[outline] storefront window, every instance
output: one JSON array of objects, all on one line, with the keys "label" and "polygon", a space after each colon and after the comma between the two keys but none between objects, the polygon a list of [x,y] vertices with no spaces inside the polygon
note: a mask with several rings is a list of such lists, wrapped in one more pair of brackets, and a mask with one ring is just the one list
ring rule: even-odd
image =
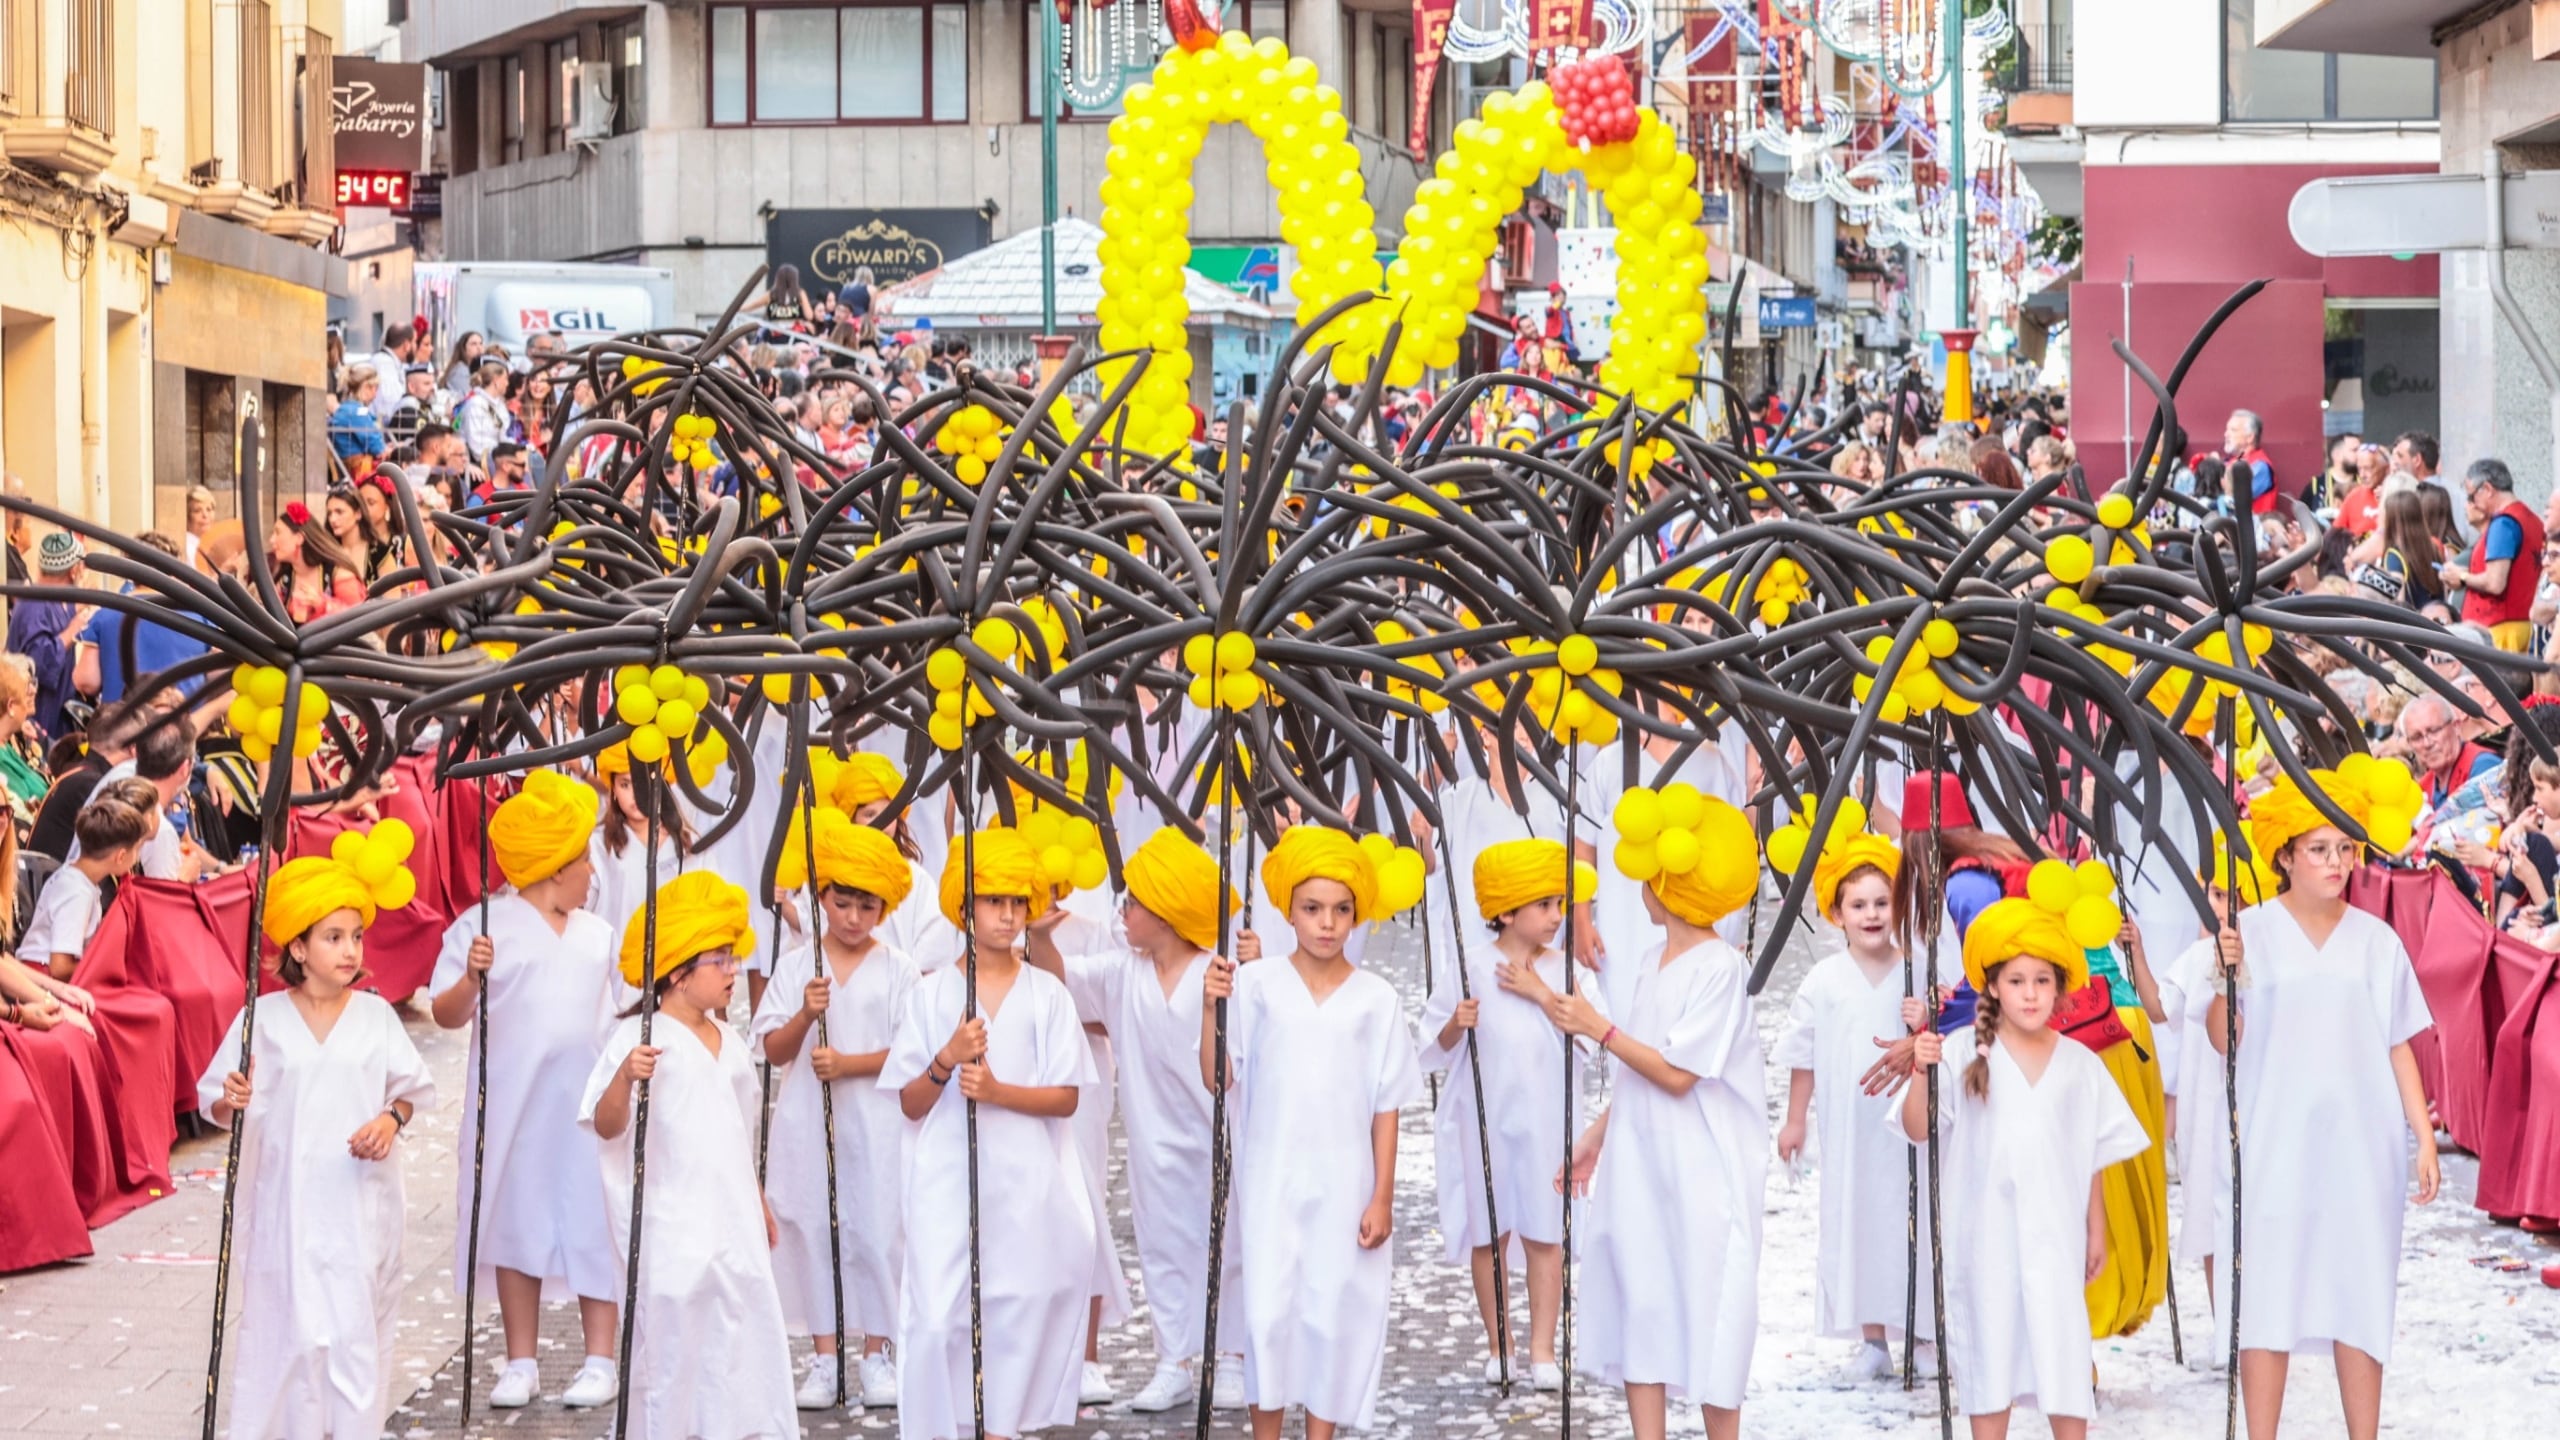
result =
[{"label": "storefront window", "polygon": [[958,123],[967,117],[967,6],[957,3],[806,4],[777,2],[768,4],[716,4],[710,8],[710,114],[714,125],[770,125],[903,122]]}]

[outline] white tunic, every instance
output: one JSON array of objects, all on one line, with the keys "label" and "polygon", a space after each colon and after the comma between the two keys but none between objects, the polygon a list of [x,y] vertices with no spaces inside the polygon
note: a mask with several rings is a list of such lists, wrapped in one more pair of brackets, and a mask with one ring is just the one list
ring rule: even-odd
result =
[{"label": "white tunic", "polygon": [[910,860],[911,890],[905,901],[882,921],[877,933],[887,943],[909,957],[921,974],[931,974],[955,962],[964,942],[960,930],[949,923],[939,908],[939,872],[929,872],[921,862]]},{"label": "white tunic", "polygon": [[[754,1139],[760,1092],[746,1040],[718,1017],[716,1055],[687,1027],[661,1015],[652,1024],[651,1041],[662,1053],[649,1089],[649,1131],[639,1283],[631,1300],[634,1347],[630,1368],[630,1435],[648,1440],[779,1440],[800,1435],[788,1347],[755,1172]],[[638,1088],[634,1086],[632,1120],[616,1139],[598,1141],[615,1249],[628,1256]],[[641,1016],[620,1020],[586,1081],[578,1119],[592,1131],[597,1107],[625,1057],[639,1043]]]},{"label": "white tunic", "polygon": [[[1965,1414],[1992,1414],[2025,1401],[2049,1416],[2089,1417],[2093,1409],[2092,1352],[2085,1288],[2090,1183],[2100,1170],[2137,1155],[2150,1144],[2147,1133],[2097,1055],[2075,1041],[2060,1039],[2040,1080],[2029,1082],[2004,1043],[1989,1047],[1989,1097],[1977,1101],[1964,1091],[1961,1063],[1944,1066],[1940,1083],[1941,1131],[1957,1188],[1966,1196],[1967,1219],[1946,1229],[1953,1372]],[[1898,1090],[1889,1122],[1901,1134]]]},{"label": "white tunic", "polygon": [[[1462,1031],[1455,1045],[1444,1049],[1437,1043],[1461,996],[1452,971],[1425,1001],[1420,1021],[1423,1069],[1448,1072],[1434,1120],[1436,1180],[1445,1262],[1466,1264],[1472,1250],[1492,1244],[1475,1098],[1479,1066],[1492,1155],[1495,1214],[1503,1233],[1545,1244],[1561,1243],[1563,1198],[1553,1184],[1582,1113],[1577,1104],[1572,1128],[1566,1123],[1565,1039],[1535,1002],[1500,989],[1494,976],[1504,956],[1489,942],[1471,947],[1466,954],[1467,986],[1480,1004],[1473,1048]],[[1563,991],[1567,965],[1560,950],[1542,950],[1535,969],[1551,989]],[[1596,976],[1585,969],[1574,981],[1598,1005]],[[1576,1057],[1577,1085],[1591,1057]]]},{"label": "white tunic", "polygon": [[1742,1404],[1757,1326],[1757,1273],[1770,1139],[1761,1048],[1747,991],[1749,961],[1722,939],[1710,938],[1666,962],[1659,937],[1647,953],[1621,1026],[1630,1037],[1656,1048],[1670,1064],[1699,1078],[1686,1095],[1676,1096],[1619,1064],[1607,1130],[1591,1189],[1589,1238],[1583,1254],[1578,1361],[1586,1372],[1612,1385],[1663,1383],[1675,1396],[1728,1409]]},{"label": "white tunic", "polygon": [[[895,1097],[864,1078],[831,1081],[838,1230],[847,1335],[890,1337],[895,1333],[903,1251],[899,1194],[906,1123]],[[825,1138],[820,1086],[810,1062],[820,1039],[813,1023],[792,1062],[775,1068],[775,1097],[768,1137],[766,1188],[780,1236],[775,1267],[784,1315],[791,1334],[834,1334],[836,1289],[831,1281]],[[866,955],[846,974],[832,966],[825,1044],[844,1055],[889,1051],[918,975],[911,959],[874,936]],[[803,945],[780,956],[748,1034],[762,1059],[766,1039],[797,1014],[816,962]]]},{"label": "white tunic", "polygon": [[[376,994],[353,992],[325,1039],[316,1039],[288,991],[257,1000],[253,1085],[238,1173],[231,1375],[226,1390],[231,1436],[254,1440],[374,1440],[390,1408],[406,1211],[400,1150],[381,1162],[358,1159],[347,1150],[350,1136],[397,1100],[421,1107],[434,1103],[433,1081],[393,1008]],[[199,1113],[210,1116],[226,1075],[239,1066],[241,1019],[236,1016],[196,1086]]]},{"label": "white tunic", "polygon": [[[1818,1327],[1827,1337],[1854,1338],[1869,1324],[1900,1334],[1911,1307],[1911,1149],[1886,1128],[1898,1099],[1864,1094],[1860,1079],[1882,1054],[1874,1042],[1902,1035],[1903,966],[1897,959],[1873,982],[1845,949],[1816,962],[1791,1002],[1788,1027],[1778,1042],[1775,1060],[1781,1069],[1810,1071],[1814,1078],[1812,1139],[1820,1167],[1819,1236],[1815,1270]],[[1926,1269],[1918,1290],[1919,1335],[1930,1338],[1934,1308]],[[1928,1198],[1923,1185],[1916,1233],[1928,1233]]]},{"label": "white tunic", "polygon": [[[1467,778],[1440,791],[1438,797],[1450,866],[1445,876],[1434,872],[1427,881],[1425,905],[1431,932],[1432,970],[1430,992],[1435,999],[1444,987],[1454,989],[1455,957],[1489,941],[1492,932],[1477,910],[1473,878],[1476,858],[1495,843],[1536,838],[1562,842],[1564,835],[1562,806],[1554,797],[1523,775],[1522,782],[1528,803],[1525,817],[1500,798],[1486,779]],[[1441,859],[1436,839],[1430,861],[1435,870]],[[1581,838],[1594,839],[1586,825]]]},{"label": "white tunic", "polygon": [[[603,841],[601,825],[590,846],[593,877],[586,909],[605,922],[613,939],[618,963],[620,945],[632,916],[644,908],[649,891],[645,835],[635,829],[618,855],[608,850]],[[689,853],[679,854],[671,837],[660,835],[654,879],[661,888],[683,871],[700,866],[700,858]],[[638,999],[638,990],[626,987],[619,994],[616,1010],[626,1008]]]},{"label": "white tunic", "polygon": [[[486,981],[490,1033],[488,1123],[481,1191],[478,1294],[484,1303],[495,1297],[495,1269],[502,1267],[542,1279],[547,1301],[579,1296],[618,1303],[625,1277],[622,1258],[609,1243],[602,1174],[591,1161],[592,1138],[580,1131],[577,1100],[613,1025],[618,981],[618,942],[601,919],[584,909],[571,912],[565,930],[555,933],[536,907],[511,890],[490,898],[489,927],[495,953]],[[481,1035],[475,1022],[459,1140],[455,1213],[466,1233],[470,1217]],[[463,979],[471,943],[482,931],[476,904],[454,919],[444,936],[428,994],[441,994]],[[468,1233],[454,1245],[455,1294],[463,1293]]]},{"label": "white tunic", "polygon": [[[1120,949],[1067,957],[1068,982],[1080,1012],[1100,1017],[1109,1030],[1118,1071],[1119,1106],[1127,1142],[1126,1167],[1139,1268],[1159,1361],[1178,1363],[1201,1350],[1211,1199],[1212,1095],[1201,1082],[1200,1046],[1206,953],[1183,968],[1168,995],[1153,964]],[[1241,1293],[1241,1241],[1231,1197],[1222,1258],[1222,1295],[1230,1300]],[[1221,1350],[1238,1353],[1241,1336],[1233,1317],[1221,1329]]]},{"label": "white tunic", "polygon": [[2204,1027],[2212,1000],[2221,992],[2214,940],[2200,938],[2181,952],[2159,978],[2162,1004],[2173,1022],[2184,1028],[2186,1041],[2178,1056],[2180,1108],[2176,1142],[2180,1188],[2179,1221],[2172,1252],[2175,1262],[2190,1263],[2227,1254],[2231,1235],[2229,1096],[2224,1054],[2211,1046]]},{"label": "white tunic", "polygon": [[2411,1143],[2389,1052],[2433,1023],[2407,953],[2391,929],[2366,912],[2349,907],[2326,943],[2315,949],[2281,901],[2270,901],[2241,914],[2244,955],[2238,1084],[2242,1131],[2244,1290],[2240,1342],[2244,1349],[2317,1352],[2336,1341],[2388,1364]]},{"label": "white tunic", "polygon": [[[1075,1420],[1097,1231],[1068,1119],[1036,1117],[984,1103],[977,1107],[977,1187],[986,1429],[1010,1437]],[[903,1203],[906,1249],[897,1342],[901,1359],[900,1434],[908,1440],[954,1440],[972,1430],[968,1107],[956,1081],[945,1084],[932,1110],[909,1126]],[[1020,1086],[1081,1085],[1090,1071],[1090,1055],[1069,994],[1056,978],[1026,965],[987,1024],[987,1065],[996,1079]],[[963,1016],[965,971],[948,965],[915,985],[878,1087],[890,1096],[926,1071]]]},{"label": "white tunic", "polygon": [[1359,1223],[1377,1182],[1371,1138],[1374,1117],[1398,1110],[1422,1089],[1417,1054],[1393,988],[1379,976],[1356,969],[1319,1004],[1289,957],[1243,965],[1229,1007],[1237,1215],[1241,1231],[1246,1395],[1256,1409],[1303,1405],[1310,1414],[1339,1424],[1370,1425],[1387,1336],[1392,1270],[1391,1243],[1364,1251],[1358,1244]]},{"label": "white tunic", "polygon": [[[1661,932],[1648,918],[1641,892],[1644,886],[1621,873],[1611,859],[1618,840],[1613,811],[1625,789],[1623,751],[1614,745],[1584,749],[1579,807],[1587,819],[1588,837],[1596,847],[1598,879],[1592,912],[1603,948],[1602,984],[1615,1014],[1627,1014],[1640,975],[1650,966]],[[1685,782],[1739,807],[1744,803],[1747,748],[1739,725],[1727,724],[1714,742],[1700,746],[1677,771],[1672,782]],[[1749,906],[1730,914],[1716,928],[1719,935],[1738,947],[1745,943],[1749,932]],[[1639,781],[1651,784],[1661,761],[1648,754],[1639,760]]]},{"label": "white tunic", "polygon": [[[1115,1107],[1115,1041],[1107,1026],[1108,1017],[1090,1007],[1069,976],[1069,990],[1091,1059],[1087,1078],[1079,1085],[1079,1102],[1071,1122],[1090,1210],[1096,1221],[1095,1269],[1089,1294],[1103,1301],[1099,1319],[1102,1328],[1114,1328],[1126,1322],[1131,1312],[1125,1265],[1109,1220],[1108,1193],[1111,1124]],[[1115,944],[1116,902],[1112,891],[1099,887],[1071,892],[1058,903],[1067,914],[1051,934],[1062,955],[1093,952]]]}]

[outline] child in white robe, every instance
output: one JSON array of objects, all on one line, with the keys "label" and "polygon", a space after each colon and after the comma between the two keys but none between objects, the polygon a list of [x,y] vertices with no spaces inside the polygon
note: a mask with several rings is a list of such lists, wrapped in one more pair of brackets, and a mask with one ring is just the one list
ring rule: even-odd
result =
[{"label": "child in white robe", "polygon": [[1676,872],[1657,866],[1643,893],[1663,940],[1641,959],[1628,1013],[1613,1024],[1584,992],[1563,995],[1527,967],[1503,966],[1502,988],[1536,1001],[1560,1031],[1592,1040],[1616,1065],[1611,1104],[1576,1143],[1570,1168],[1573,1188],[1589,1192],[1577,1321],[1577,1362],[1599,1381],[1624,1386],[1635,1440],[1664,1440],[1671,1395],[1699,1402],[1710,1440],[1735,1438],[1757,1329],[1757,1274],[1769,1146],[1762,1053],[1747,991],[1749,962],[1712,928],[1754,895],[1759,853],[1748,821],[1734,808],[1683,783],[1661,791],[1662,806],[1694,844],[1692,867]]},{"label": "child in white robe", "polygon": [[[1392,1282],[1393,1192],[1398,1110],[1422,1089],[1416,1050],[1392,986],[1349,960],[1345,943],[1378,906],[1373,864],[1348,834],[1302,824],[1286,831],[1262,864],[1263,888],[1284,909],[1297,940],[1293,955],[1243,967],[1215,958],[1205,979],[1199,1057],[1203,1081],[1231,1086],[1236,1215],[1242,1229],[1242,1305],[1227,1308],[1221,1326],[1239,1321],[1254,1440],[1276,1440],[1287,1407],[1304,1406],[1309,1440],[1330,1440],[1339,1425],[1370,1425],[1386,1343]],[[1215,1067],[1217,1001],[1229,998],[1227,1074]]]},{"label": "child in white robe", "polygon": [[[632,781],[627,747],[617,742],[600,752],[595,760],[602,797],[591,853],[594,876],[587,908],[603,920],[616,937],[624,935],[633,917],[643,911],[649,890],[650,860],[648,811]],[[669,784],[651,786],[659,816],[654,871],[659,886],[700,865],[692,852],[691,829]],[[639,997],[625,991],[616,1008],[625,1008]]]},{"label": "child in white robe", "polygon": [[648,1082],[646,1189],[633,1306],[628,1435],[638,1440],[794,1440],[802,1433],[794,1404],[789,1349],[773,1267],[774,1223],[757,1185],[753,1147],[760,1092],[748,1044],[725,1020],[752,925],[746,891],[706,870],[665,881],[658,890],[655,976],[647,968],[645,907],[625,927],[620,955],[622,980],[636,991],[653,978],[656,1012],[626,1014],[610,1037],[587,1081],[578,1116],[598,1140],[615,1250],[630,1255],[639,1085]]},{"label": "child in white robe", "polygon": [[[2087,954],[2064,930],[2059,918],[2027,899],[2004,899],[1982,910],[1966,933],[1964,966],[1978,996],[1973,1054],[1958,1083],[1938,1083],[1939,1116],[1950,1172],[1968,1200],[1965,1221],[1947,1232],[1951,1357],[1958,1399],[1980,1440],[2005,1437],[2014,1405],[2026,1400],[2044,1413],[2056,1440],[2081,1440],[2094,1406],[2089,1310],[2084,1288],[2106,1261],[2107,1232],[2099,1172],[2148,1148],[2150,1138],[2098,1055],[2048,1024],[2061,996],[2087,980]],[[1890,1118],[1915,1145],[1927,1134],[1930,1101],[1924,1073],[1944,1056],[1944,1038],[1925,1028],[1914,1045],[1915,1070]]]},{"label": "child in white robe", "polygon": [[[1828,844],[1815,867],[1812,896],[1822,915],[1843,932],[1847,947],[1816,962],[1799,987],[1774,1059],[1790,1072],[1789,1106],[1776,1143],[1780,1161],[1792,1163],[1806,1150],[1809,1108],[1819,1115],[1820,1198],[1815,1280],[1817,1327],[1827,1337],[1857,1337],[1863,1343],[1841,1377],[1850,1384],[1872,1381],[1895,1370],[1887,1341],[1901,1332],[1912,1309],[1910,1235],[1911,1151],[1885,1128],[1893,1099],[1866,1093],[1861,1079],[1879,1056],[1878,1042],[1910,1033],[1904,997],[1905,956],[1895,934],[1893,899],[1900,852],[1881,836],[1860,832]],[[1934,1339],[1931,1286],[1925,1272],[1917,1292],[1917,1333]],[[1917,977],[1919,990],[1960,976],[1951,956],[1941,955],[1938,979]]]},{"label": "child in white robe", "polygon": [[[1469,1264],[1490,1353],[1484,1372],[1490,1383],[1509,1375],[1547,1391],[1562,1387],[1555,1346],[1563,1286],[1563,1198],[1553,1183],[1571,1137],[1561,1095],[1568,1042],[1533,1001],[1499,988],[1496,972],[1505,965],[1533,967],[1551,989],[1566,985],[1566,958],[1554,945],[1565,923],[1566,853],[1560,840],[1518,839],[1477,850],[1469,889],[1493,939],[1466,948],[1464,1000],[1451,966],[1422,1007],[1423,1068],[1448,1072],[1447,1087],[1434,1118],[1437,1195],[1447,1264]],[[1494,1266],[1507,1265],[1513,1240],[1526,1257],[1530,1322],[1529,1364],[1523,1368],[1500,1316]],[[1576,900],[1588,900],[1593,877],[1588,866],[1576,865]],[[1491,1220],[1480,1128],[1491,1144]],[[1578,984],[1596,989],[1599,976],[1587,969]],[[1479,1085],[1486,1122],[1478,1126]]]},{"label": "child in white robe", "polygon": [[[1197,1053],[1204,978],[1218,938],[1217,863],[1199,845],[1170,828],[1159,828],[1126,857],[1122,869],[1127,888],[1120,912],[1127,945],[1068,954],[1035,928],[1027,957],[1065,980],[1081,1014],[1097,1017],[1110,1035],[1127,1144],[1126,1162],[1136,1249],[1157,1357],[1154,1374],[1128,1404],[1136,1413],[1162,1413],[1195,1399],[1206,1309],[1212,1139],[1211,1097],[1201,1084]],[[1242,1408],[1245,1401],[1239,1329],[1230,1322],[1221,1329],[1211,1403],[1218,1409]],[[1241,1294],[1241,1242],[1231,1198],[1222,1251],[1222,1296]],[[1235,948],[1248,961],[1259,954],[1250,931],[1241,931]],[[1228,924],[1241,924],[1242,904],[1229,887]]]},{"label": "child in white robe", "polygon": [[[429,989],[433,1019],[446,1030],[474,1026],[486,989],[487,1031],[475,1029],[458,1155],[481,1155],[477,1296],[498,1300],[507,1355],[488,1402],[494,1410],[529,1405],[537,1387],[536,1345],[542,1299],[577,1297],[587,1359],[561,1398],[572,1409],[607,1404],[616,1394],[617,1307],[626,1276],[608,1240],[603,1182],[578,1124],[577,1099],[613,1024],[617,981],[616,936],[603,920],[583,908],[593,874],[589,843],[599,802],[593,789],[553,770],[528,774],[523,790],[497,806],[488,823],[490,853],[508,886],[487,902],[486,934],[478,906],[462,912],[447,929]],[[475,1177],[469,1164],[457,1167],[455,1294],[464,1294]],[[479,1046],[488,1045],[487,1142],[477,1140]]]},{"label": "child in white robe", "polygon": [[915,985],[878,1085],[896,1096],[909,1125],[902,1206],[906,1247],[897,1346],[900,1359],[900,1434],[907,1440],[956,1440],[973,1430],[970,1279],[968,1105],[975,1100],[985,1429],[1006,1438],[1075,1420],[1098,1234],[1070,1124],[1092,1061],[1070,995],[1055,977],[1023,964],[1016,951],[1027,925],[1052,902],[1030,844],[1013,830],[992,826],[951,844],[938,892],[946,920],[960,926],[966,894],[976,973],[976,1010],[968,1007],[969,964],[946,965]]},{"label": "child in white robe", "polygon": [[236,1016],[196,1087],[200,1111],[215,1125],[245,1124],[236,1188],[237,1240],[227,1432],[240,1440],[375,1440],[390,1409],[406,1211],[401,1165],[393,1158],[396,1139],[434,1094],[432,1079],[391,1004],[352,987],[363,978],[363,934],[386,901],[405,905],[415,883],[402,867],[414,837],[394,819],[356,842],[393,863],[387,880],[368,884],[350,862],[310,855],[282,865],[269,880],[262,927],[286,987],[255,1001],[253,1058],[239,1070],[245,1011]]},{"label": "child in white robe", "polygon": [[[843,1298],[842,1330],[862,1340],[858,1376],[842,1376],[846,1398],[867,1407],[895,1406],[898,1392],[895,1362],[886,1349],[896,1329],[903,1250],[899,1194],[906,1125],[895,1098],[876,1086],[918,976],[913,961],[879,937],[881,920],[909,896],[910,863],[889,836],[832,808],[816,809],[814,855],[826,965],[805,943],[782,956],[749,1029],[777,1074],[766,1185],[779,1233],[777,1276],[789,1332],[813,1335],[814,1360],[796,1398],[802,1409],[824,1409],[837,1403],[840,1375],[837,1300]],[[831,1241],[823,1084],[832,1098],[836,1224]],[[795,847],[786,847],[777,881],[797,893],[810,879]]]},{"label": "child in white robe", "polygon": [[[2231,1225],[2229,1098],[2224,1054],[2211,1045],[2203,1032],[2212,1002],[2221,989],[2221,973],[2214,936],[2230,903],[2219,858],[2203,877],[2211,899],[2210,920],[2159,976],[2161,1005],[2191,1040],[2178,1052],[2179,1091],[2189,1101],[2174,1113],[2173,1135],[2180,1183],[2178,1214],[2171,1257],[2173,1265],[2201,1263],[2209,1307],[2219,1305],[2219,1260],[2229,1252]],[[2243,908],[2275,895],[2276,885],[2262,858],[2256,856],[2239,870]],[[2227,1361],[2227,1347],[2218,1343],[2195,1346],[2188,1355],[2191,1368],[2218,1369]],[[2217,1319],[2214,1334],[2227,1335],[2224,1321]]]},{"label": "child in white robe", "polygon": [[[2409,956],[2389,926],[2345,902],[2347,884],[2362,860],[2362,847],[2324,819],[2287,777],[2251,805],[2252,848],[2284,875],[2285,889],[2274,900],[2247,910],[2216,939],[2223,964],[2239,970],[2238,1098],[2241,1120],[2241,1386],[2251,1435],[2276,1435],[2291,1355],[2333,1353],[2347,1436],[2367,1440],[2379,1430],[2383,1373],[2390,1357],[2404,1214],[2413,1177],[2418,1204],[2431,1203],[2441,1185],[2436,1141],[2410,1039],[2433,1023]],[[2314,772],[2354,820],[2372,829],[2373,781]],[[2206,1032],[2218,1057],[2230,1044],[2224,996],[2209,1001]]]}]

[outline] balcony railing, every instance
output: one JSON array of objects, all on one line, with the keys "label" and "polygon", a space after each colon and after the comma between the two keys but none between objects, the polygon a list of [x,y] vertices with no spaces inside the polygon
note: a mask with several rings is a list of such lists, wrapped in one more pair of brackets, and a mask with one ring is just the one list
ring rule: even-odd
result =
[{"label": "balcony railing", "polygon": [[268,0],[237,0],[230,11],[236,32],[239,181],[258,190],[273,190],[278,180],[275,116],[278,94],[276,87],[277,39]]},{"label": "balcony railing", "polygon": [[2019,24],[2009,46],[2009,59],[1997,75],[1998,87],[2013,94],[2021,93],[2072,90],[2074,30],[2068,21],[2057,23]]},{"label": "balcony railing", "polygon": [[114,83],[114,0],[70,0],[64,115],[73,123],[104,135],[113,129]]}]

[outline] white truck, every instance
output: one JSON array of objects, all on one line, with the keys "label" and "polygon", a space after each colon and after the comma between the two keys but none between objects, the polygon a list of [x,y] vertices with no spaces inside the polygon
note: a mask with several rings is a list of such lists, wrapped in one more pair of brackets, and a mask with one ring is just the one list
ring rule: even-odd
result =
[{"label": "white truck", "polygon": [[650,329],[675,323],[674,280],[670,269],[603,263],[430,262],[414,268],[415,313],[428,318],[435,356],[449,355],[454,341],[466,332],[478,331],[487,343],[523,357],[533,335],[557,332],[568,349],[617,333]]}]

